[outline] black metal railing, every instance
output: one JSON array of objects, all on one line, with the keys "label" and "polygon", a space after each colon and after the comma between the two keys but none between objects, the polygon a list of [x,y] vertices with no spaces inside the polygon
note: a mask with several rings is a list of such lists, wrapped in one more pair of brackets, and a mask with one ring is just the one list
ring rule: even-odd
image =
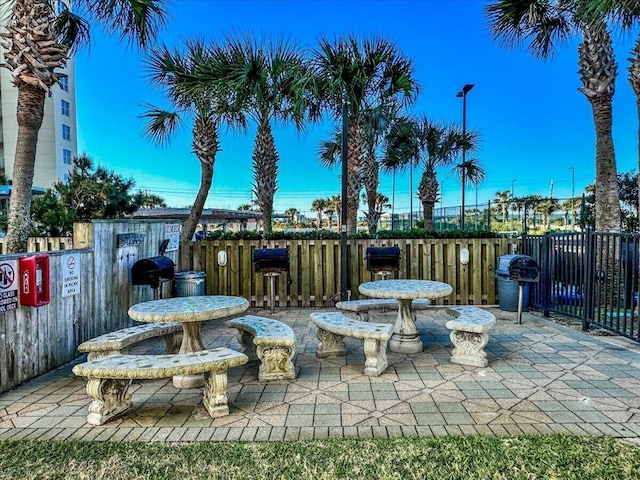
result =
[{"label": "black metal railing", "polygon": [[640,342],[637,311],[640,255],[638,235],[615,233],[588,233],[550,234],[535,236],[525,235],[522,240],[523,252],[537,260],[541,267],[540,283],[531,287],[531,306],[542,310],[546,316],[553,312],[582,319],[584,330],[594,325]]}]

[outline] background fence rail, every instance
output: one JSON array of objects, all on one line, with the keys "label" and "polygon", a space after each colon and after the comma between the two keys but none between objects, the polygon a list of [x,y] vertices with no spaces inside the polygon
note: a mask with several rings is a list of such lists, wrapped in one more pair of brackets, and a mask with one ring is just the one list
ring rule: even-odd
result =
[{"label": "background fence rail", "polygon": [[[205,271],[206,275],[206,294],[240,295],[248,299],[252,306],[267,307],[269,299],[268,279],[254,272],[252,266],[252,253],[257,248],[287,248],[290,253],[290,276],[280,275],[276,280],[276,306],[317,307],[337,302],[340,290],[339,240],[234,240],[230,241],[207,241],[185,242],[181,247],[181,270]],[[365,256],[367,247],[399,246],[401,253],[399,270],[386,278],[432,279],[445,282],[453,286],[452,296],[437,300],[436,304],[497,304],[495,272],[498,257],[511,251],[512,240],[501,238],[479,239],[405,239],[383,240],[350,240],[348,246],[348,267],[349,289],[353,299],[359,298],[358,287],[361,283],[382,278],[366,270]],[[459,260],[462,248],[468,248],[470,261],[464,266]],[[220,251],[226,251],[228,261],[225,266],[218,265],[217,258]]]}]

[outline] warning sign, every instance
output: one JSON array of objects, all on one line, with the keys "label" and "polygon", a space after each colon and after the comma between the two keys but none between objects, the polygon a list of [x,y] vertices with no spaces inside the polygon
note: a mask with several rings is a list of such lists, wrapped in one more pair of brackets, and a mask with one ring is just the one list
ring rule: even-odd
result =
[{"label": "warning sign", "polygon": [[78,254],[64,255],[62,261],[63,289],[62,296],[65,297],[74,295],[80,293],[80,258]]},{"label": "warning sign", "polygon": [[165,239],[169,239],[169,242],[165,252],[177,251],[179,247],[180,231],[180,227],[179,223],[174,225],[165,225]]},{"label": "warning sign", "polygon": [[17,309],[18,301],[18,261],[15,260],[0,262],[0,314],[8,311]]}]

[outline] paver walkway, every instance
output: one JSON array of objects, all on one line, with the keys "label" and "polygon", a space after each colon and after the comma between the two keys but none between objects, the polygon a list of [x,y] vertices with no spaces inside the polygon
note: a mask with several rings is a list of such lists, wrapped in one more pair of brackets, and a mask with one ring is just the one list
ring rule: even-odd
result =
[{"label": "paver walkway", "polygon": [[[296,335],[296,381],[265,384],[257,383],[257,361],[229,370],[228,392],[230,416],[213,419],[206,414],[200,389],[176,390],[169,380],[134,382],[131,388],[135,409],[123,417],[98,428],[85,424],[89,402],[83,379],[73,376],[70,364],[0,395],[0,438],[173,441],[228,440],[272,440],[341,437],[434,436],[454,434],[479,434],[494,435],[554,432],[612,436],[640,442],[640,345],[625,339],[590,335],[525,312],[522,325],[515,325],[516,314],[492,309],[498,319],[487,346],[489,367],[477,368],[448,363],[452,347],[445,324],[451,317],[438,307],[418,314],[418,328],[426,350],[419,354],[388,353],[389,367],[380,377],[363,376],[364,357],[361,340],[347,339],[348,356],[317,360],[315,328],[308,318],[313,309],[280,309],[275,311],[251,309],[247,313],[279,319],[292,327]],[[234,331],[220,322],[203,323],[203,339],[207,347],[228,346],[239,350]],[[135,353],[163,353],[164,340],[151,339],[133,348]],[[394,321],[395,312],[373,312],[372,321]]]}]

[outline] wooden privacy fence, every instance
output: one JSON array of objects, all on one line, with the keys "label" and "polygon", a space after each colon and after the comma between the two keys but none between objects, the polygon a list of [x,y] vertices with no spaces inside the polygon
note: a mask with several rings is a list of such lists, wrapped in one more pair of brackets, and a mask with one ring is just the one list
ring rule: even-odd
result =
[{"label": "wooden privacy fence", "polygon": [[[69,250],[74,248],[73,237],[28,237],[27,252],[43,252],[63,250]],[[6,253],[6,238],[0,238],[0,254]]]},{"label": "wooden privacy fence", "polygon": [[[280,275],[276,281],[276,304],[280,306],[315,307],[330,305],[339,300],[340,288],[340,240],[234,240],[186,242],[181,245],[181,270],[194,270],[206,272],[206,293],[240,296],[247,298],[252,306],[267,307],[269,298],[269,279],[254,272],[252,261],[253,250],[261,248],[288,248],[290,255],[290,276]],[[495,270],[499,256],[510,253],[513,240],[500,238],[484,238],[480,239],[406,239],[384,240],[350,240],[348,244],[348,267],[349,287],[352,299],[361,298],[357,288],[361,283],[382,278],[367,271],[365,256],[367,247],[397,246],[401,249],[400,270],[386,278],[428,279],[442,281],[451,285],[454,291],[450,296],[437,300],[435,304],[497,304]],[[460,251],[465,248],[469,250],[469,263],[464,265],[460,261]],[[228,264],[220,266],[217,260],[220,251],[226,251]]]}]

